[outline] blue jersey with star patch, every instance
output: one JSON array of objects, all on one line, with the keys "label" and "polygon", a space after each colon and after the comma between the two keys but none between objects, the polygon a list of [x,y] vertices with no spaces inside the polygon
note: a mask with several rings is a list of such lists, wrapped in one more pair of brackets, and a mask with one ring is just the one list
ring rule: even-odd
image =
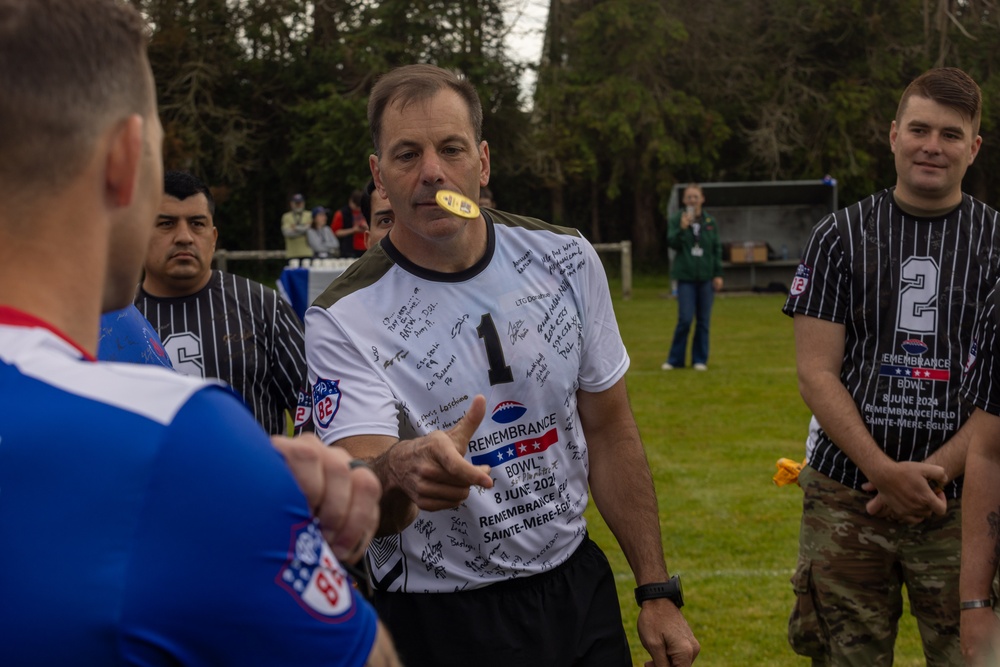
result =
[{"label": "blue jersey with star patch", "polygon": [[0,665],[317,665],[363,666],[375,641],[376,618],[370,606],[359,597],[311,518],[306,501],[285,463],[246,409],[224,388],[146,365],[88,362],[77,348],[29,316],[12,322],[10,309],[0,309],[0,585]]},{"label": "blue jersey with star patch", "polygon": [[131,304],[125,308],[104,314],[101,318],[97,358],[103,361],[115,361],[157,365],[172,368],[170,359],[162,345],[161,341],[152,326],[135,305]]}]

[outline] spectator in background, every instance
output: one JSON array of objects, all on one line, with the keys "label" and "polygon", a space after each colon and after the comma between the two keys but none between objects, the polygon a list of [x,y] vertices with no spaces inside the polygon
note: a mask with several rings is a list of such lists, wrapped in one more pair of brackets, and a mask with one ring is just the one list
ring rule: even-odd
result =
[{"label": "spectator in background", "polygon": [[315,258],[329,258],[339,256],[340,243],[328,225],[328,209],[319,206],[312,209],[312,225],[307,232],[307,240]]},{"label": "spectator in background", "polygon": [[373,180],[370,180],[365,188],[360,207],[369,227],[365,232],[364,237],[366,248],[371,248],[388,234],[395,221],[395,215],[389,201],[379,193]]},{"label": "spectator in background", "polygon": [[701,371],[708,370],[710,319],[715,293],[723,288],[722,265],[722,247],[716,220],[701,209],[705,200],[701,185],[693,183],[686,186],[683,196],[684,210],[675,212],[668,221],[667,245],[677,252],[670,272],[677,283],[678,317],[668,358],[661,366],[662,371],[685,367],[688,339],[692,322],[696,324],[691,349],[692,368]]},{"label": "spectator in background", "polygon": [[360,208],[360,203],[364,193],[360,190],[354,190],[351,194],[347,205],[335,213],[331,227],[341,244],[341,255],[345,257],[360,257],[365,251],[364,232],[369,228]]},{"label": "spectator in background", "polygon": [[314,255],[308,243],[307,234],[311,226],[311,213],[305,210],[305,201],[302,194],[294,194],[290,201],[290,210],[283,215],[281,221],[282,233],[285,239],[286,251],[286,258],[310,258]]},{"label": "spectator in background", "polygon": [[496,208],[496,206],[492,192],[489,187],[484,187],[480,189],[479,202],[479,206],[482,208]]},{"label": "spectator in background", "polygon": [[307,370],[303,349],[303,328],[292,307],[272,290],[250,279],[210,269],[218,232],[213,220],[214,200],[206,185],[191,174],[176,171],[165,173],[163,199],[146,257],[144,279],[134,302],[159,335],[176,371],[189,375],[224,380],[241,396],[265,431],[273,435],[287,433],[286,411],[294,414],[300,391],[305,387]]}]

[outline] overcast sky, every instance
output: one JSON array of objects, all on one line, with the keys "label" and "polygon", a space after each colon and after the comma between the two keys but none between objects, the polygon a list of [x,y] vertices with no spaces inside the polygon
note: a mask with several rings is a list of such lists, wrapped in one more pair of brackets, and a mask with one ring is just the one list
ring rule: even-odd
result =
[{"label": "overcast sky", "polygon": [[[514,61],[537,65],[540,57],[544,36],[545,24],[549,8],[549,0],[509,0],[507,14],[507,23],[510,30],[506,40],[508,52]],[[536,75],[531,71],[521,80],[525,106],[529,106]]]}]

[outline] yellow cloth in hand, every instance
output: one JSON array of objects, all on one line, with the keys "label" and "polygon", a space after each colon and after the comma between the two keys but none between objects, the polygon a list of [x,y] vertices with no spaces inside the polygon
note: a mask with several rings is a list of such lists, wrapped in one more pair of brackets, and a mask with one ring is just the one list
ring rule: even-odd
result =
[{"label": "yellow cloth in hand", "polygon": [[802,468],[807,463],[804,459],[801,463],[785,458],[780,458],[776,463],[777,471],[773,477],[774,483],[778,486],[783,486],[798,482],[798,475]]}]

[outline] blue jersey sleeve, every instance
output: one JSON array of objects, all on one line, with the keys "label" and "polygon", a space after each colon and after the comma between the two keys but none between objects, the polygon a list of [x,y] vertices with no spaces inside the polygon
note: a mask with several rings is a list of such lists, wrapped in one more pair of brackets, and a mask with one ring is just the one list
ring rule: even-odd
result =
[{"label": "blue jersey sleeve", "polygon": [[158,336],[152,326],[135,306],[131,304],[124,309],[107,313],[101,316],[97,356],[98,360],[158,365],[172,369],[172,364]]},{"label": "blue jersey sleeve", "polygon": [[219,388],[199,391],[180,411],[166,431],[148,485],[127,572],[120,639],[126,659],[138,664],[348,666],[363,666],[372,647],[376,628],[376,613],[360,596],[321,536],[308,511],[306,500],[279,453],[246,411],[236,409],[232,398]]}]

